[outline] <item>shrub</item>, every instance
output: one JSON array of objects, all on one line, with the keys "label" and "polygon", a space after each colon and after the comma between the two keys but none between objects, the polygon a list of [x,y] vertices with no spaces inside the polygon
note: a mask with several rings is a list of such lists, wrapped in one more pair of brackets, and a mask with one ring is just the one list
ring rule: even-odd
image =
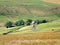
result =
[{"label": "shrub", "polygon": [[9,21],[4,25],[8,28],[12,27],[13,23]]},{"label": "shrub", "polygon": [[35,20],[37,24],[46,23],[48,21],[44,20]]},{"label": "shrub", "polygon": [[18,26],[22,26],[26,23],[22,20],[20,20],[16,22],[15,25]]},{"label": "shrub", "polygon": [[39,24],[40,24],[40,21],[39,20],[35,20],[36,23]]},{"label": "shrub", "polygon": [[42,23],[46,23],[47,21],[46,20],[42,20]]},{"label": "shrub", "polygon": [[3,35],[8,35],[6,34],[10,33],[14,31],[11,31],[3,33]]},{"label": "shrub", "polygon": [[31,19],[27,19],[26,24],[26,25],[30,25],[32,21]]}]

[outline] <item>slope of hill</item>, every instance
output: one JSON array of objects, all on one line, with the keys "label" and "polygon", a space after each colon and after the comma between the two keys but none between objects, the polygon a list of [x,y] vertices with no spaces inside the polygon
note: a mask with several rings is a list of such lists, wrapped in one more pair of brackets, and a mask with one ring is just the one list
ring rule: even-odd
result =
[{"label": "slope of hill", "polygon": [[50,3],[60,4],[60,0],[43,0]]},{"label": "slope of hill", "polygon": [[24,34],[28,33],[28,34],[32,33],[36,33],[49,32],[60,32],[60,22],[54,22],[56,21],[52,22],[42,24],[36,25],[36,30],[34,31],[31,24],[31,26],[20,27],[22,28],[18,27],[16,27],[5,30],[5,33],[1,27],[1,30],[2,31],[1,34],[6,33],[10,31],[13,31],[7,34]]},{"label": "slope of hill", "polygon": [[37,30],[40,30],[40,32],[59,32],[60,30],[60,22],[49,22],[51,23],[41,24],[37,26]]},{"label": "slope of hill", "polygon": [[[25,0],[27,1],[23,0],[0,0],[0,26],[4,26],[4,24],[8,21],[16,22],[14,21],[22,19],[27,19],[38,20],[36,19],[41,20],[43,20],[44,19],[48,21],[50,21],[59,20],[60,18],[60,8],[58,4],[56,4],[45,2],[42,0]],[[52,24],[55,26],[55,24],[53,22]],[[58,22],[58,24],[59,24],[59,23]],[[43,25],[44,25],[44,24],[43,23]],[[37,28],[37,30],[38,30],[38,29]],[[40,30],[40,29],[39,28],[39,30]],[[47,28],[47,30],[48,30],[48,29]],[[32,32],[32,31],[31,30],[31,32]]]},{"label": "slope of hill", "polygon": [[[55,16],[55,11],[53,14],[51,9],[54,9],[54,10],[59,11],[55,9],[53,8],[59,7],[59,6],[60,5],[56,4],[45,2],[42,0],[25,0],[27,1],[23,0],[0,0],[0,26],[4,25],[4,23],[8,21],[12,21],[15,22],[17,20],[24,19],[28,19],[29,18],[34,20],[39,19],[41,20],[42,19],[50,20],[55,20],[60,19],[58,15],[57,17],[57,12]],[[51,19],[51,18],[52,18],[53,19]],[[60,8],[59,8],[59,9],[60,9]]]},{"label": "slope of hill", "polygon": [[[0,45],[60,45],[60,1],[56,0],[0,0],[0,38]],[[36,19],[40,20],[44,20],[43,19],[48,21],[50,22],[39,24],[40,25],[36,25],[36,29],[35,32],[32,28],[32,25],[23,27],[21,26],[14,27],[10,28],[5,28],[4,25],[7,21],[17,22],[16,21],[21,19],[27,19],[38,20]],[[5,34],[3,35],[1,35],[1,34]]]}]

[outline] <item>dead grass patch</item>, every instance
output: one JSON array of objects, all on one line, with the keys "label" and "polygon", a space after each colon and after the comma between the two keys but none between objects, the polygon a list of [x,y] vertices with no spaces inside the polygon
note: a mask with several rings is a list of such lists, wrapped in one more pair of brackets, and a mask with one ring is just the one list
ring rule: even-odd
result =
[{"label": "dead grass patch", "polygon": [[35,44],[40,45],[59,45],[60,43],[60,32],[56,32],[52,33],[37,33],[33,34],[35,33],[31,34],[17,34],[13,35],[15,34],[10,35],[12,34],[6,35],[0,35],[0,45],[21,45],[19,44],[24,45],[37,45]]},{"label": "dead grass patch", "polygon": [[53,3],[60,4],[60,0],[42,0],[46,2]]}]

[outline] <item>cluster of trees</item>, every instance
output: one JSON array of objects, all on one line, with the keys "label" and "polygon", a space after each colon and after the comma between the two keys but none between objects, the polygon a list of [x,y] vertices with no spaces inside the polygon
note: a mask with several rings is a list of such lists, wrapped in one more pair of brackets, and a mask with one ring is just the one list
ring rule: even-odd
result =
[{"label": "cluster of trees", "polygon": [[[26,26],[31,25],[31,24],[33,20],[29,19],[25,20],[27,21],[21,20],[17,21],[14,23],[10,21],[9,21],[5,24],[6,28],[8,28],[16,26]],[[48,21],[44,20],[35,20],[36,24],[46,23]]]}]

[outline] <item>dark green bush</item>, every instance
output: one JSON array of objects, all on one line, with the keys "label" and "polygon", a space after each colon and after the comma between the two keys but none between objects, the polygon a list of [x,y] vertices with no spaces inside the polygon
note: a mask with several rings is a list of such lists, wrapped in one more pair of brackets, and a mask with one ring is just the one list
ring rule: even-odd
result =
[{"label": "dark green bush", "polygon": [[20,20],[16,22],[15,25],[18,26],[22,26],[26,23],[22,20]]},{"label": "dark green bush", "polygon": [[47,21],[46,20],[42,20],[42,23],[47,23]]},{"label": "dark green bush", "polygon": [[40,24],[40,21],[39,20],[35,20],[36,23],[39,24]]},{"label": "dark green bush", "polygon": [[26,24],[26,25],[30,25],[32,21],[31,19],[27,19]]},{"label": "dark green bush", "polygon": [[35,20],[37,24],[46,23],[48,22],[45,20]]},{"label": "dark green bush", "polygon": [[8,28],[12,27],[13,23],[9,21],[4,25]]}]

